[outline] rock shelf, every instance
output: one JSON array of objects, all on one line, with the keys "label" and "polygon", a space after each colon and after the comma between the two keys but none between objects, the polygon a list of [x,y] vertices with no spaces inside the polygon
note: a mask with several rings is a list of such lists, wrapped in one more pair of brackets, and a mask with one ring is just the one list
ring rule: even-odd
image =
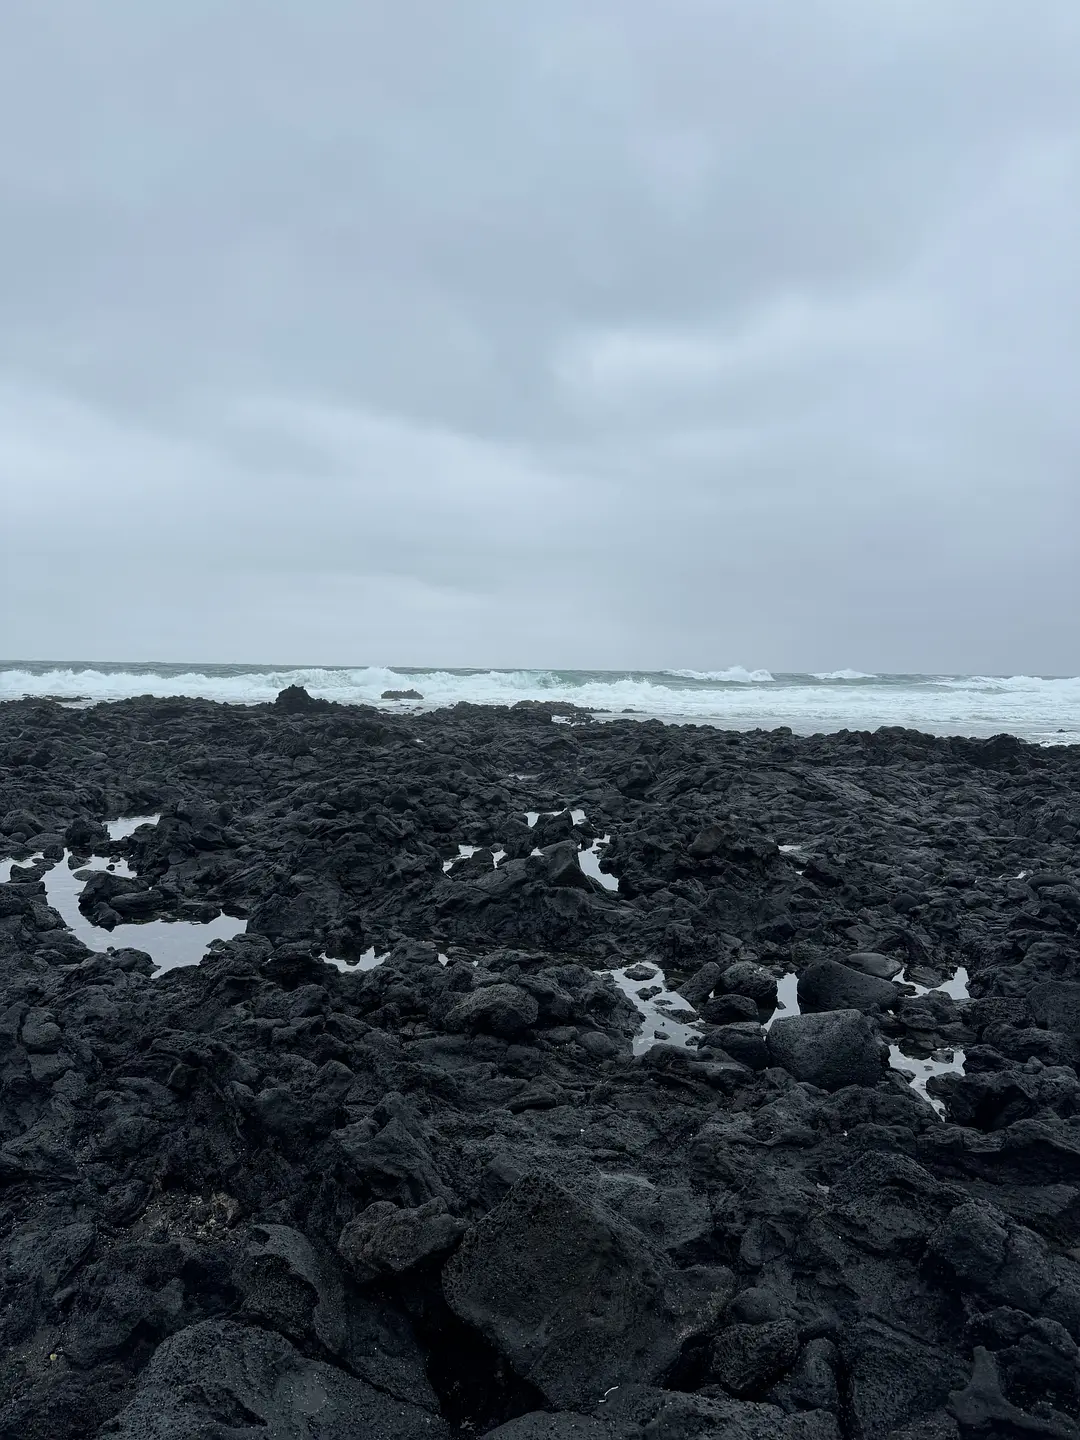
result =
[{"label": "rock shelf", "polygon": [[[610,720],[543,704],[394,713],[313,701],[295,687],[275,706],[144,699],[74,710],[42,700],[0,704],[0,1332],[0,1439],[261,1440],[547,1440],[947,1440],[1080,1436],[1080,753],[1014,741],[938,739],[900,730],[810,737]],[[158,953],[168,936],[197,936],[179,965]]]}]

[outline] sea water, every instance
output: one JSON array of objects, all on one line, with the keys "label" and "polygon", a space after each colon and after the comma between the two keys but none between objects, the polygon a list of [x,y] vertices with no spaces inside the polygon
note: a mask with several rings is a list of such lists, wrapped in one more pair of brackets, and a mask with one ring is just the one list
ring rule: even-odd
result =
[{"label": "sea water", "polygon": [[[1005,732],[1039,743],[1080,743],[1080,677],[870,674],[851,669],[805,674],[742,668],[633,671],[526,669],[446,669],[372,666],[332,667],[0,661],[0,700],[46,695],[71,704],[90,704],[145,695],[198,697],[236,704],[270,703],[284,686],[303,685],[314,697],[378,706],[389,711],[432,708],[463,702],[507,705],[522,701],[546,701],[590,709],[603,719],[631,717],[744,729],[789,727],[799,734],[903,726],[935,734],[983,737]],[[382,701],[383,690],[416,689],[424,697],[421,702]]]}]

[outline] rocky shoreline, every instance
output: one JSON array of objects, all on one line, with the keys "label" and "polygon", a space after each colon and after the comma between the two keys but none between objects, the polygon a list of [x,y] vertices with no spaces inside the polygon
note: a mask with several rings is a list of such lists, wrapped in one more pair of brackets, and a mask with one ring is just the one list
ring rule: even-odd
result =
[{"label": "rocky shoreline", "polygon": [[[39,700],[0,704],[0,856],[14,861],[0,891],[1,1438],[352,1440],[491,1435],[499,1440],[954,1440],[958,1437],[1080,1437],[1080,750],[885,731],[808,737],[592,718],[561,706],[474,707],[407,715],[328,704],[291,690],[264,707],[150,698],[78,710]],[[224,914],[246,928],[176,969],[129,939],[146,922],[196,926]],[[78,934],[49,903],[58,867],[81,872]],[[160,817],[119,837],[103,823],[119,816]]]}]

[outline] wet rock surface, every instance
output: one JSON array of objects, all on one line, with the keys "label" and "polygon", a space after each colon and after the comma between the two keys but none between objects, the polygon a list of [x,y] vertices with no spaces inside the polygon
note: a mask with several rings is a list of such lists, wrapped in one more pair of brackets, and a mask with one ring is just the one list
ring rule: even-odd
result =
[{"label": "wet rock surface", "polygon": [[[392,714],[314,701],[297,689],[260,708],[146,699],[80,710],[40,701],[0,705],[0,1440],[79,1437],[436,1437],[817,1440],[1080,1435],[1080,835],[1080,754],[1011,741],[938,740],[904,731],[799,738],[589,718],[559,705]],[[200,964],[167,969],[155,947],[165,925],[202,924],[224,913],[247,929],[210,945]],[[80,888],[70,929],[54,906],[57,866]],[[126,833],[104,823],[122,815],[161,817]]]}]

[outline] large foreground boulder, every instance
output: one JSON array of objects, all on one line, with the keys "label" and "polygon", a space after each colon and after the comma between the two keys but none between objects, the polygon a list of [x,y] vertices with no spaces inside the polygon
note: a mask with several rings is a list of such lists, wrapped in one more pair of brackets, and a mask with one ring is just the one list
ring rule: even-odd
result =
[{"label": "large foreground boulder", "polygon": [[853,1085],[871,1086],[876,1084],[887,1064],[887,1053],[872,1022],[856,1009],[779,1018],[769,1029],[767,1043],[770,1062],[798,1079],[830,1091]]},{"label": "large foreground boulder", "polygon": [[482,1440],[613,1440],[613,1429],[601,1419],[573,1412],[534,1411],[510,1421],[487,1433]]},{"label": "large foreground boulder", "polygon": [[525,1177],[468,1234],[443,1271],[443,1288],[450,1306],[460,1318],[480,1330],[521,1376],[537,1387],[553,1407],[589,1410],[613,1385],[658,1379],[678,1357],[684,1341],[713,1324],[734,1290],[730,1272],[721,1267],[678,1271],[636,1231],[602,1209],[543,1177]]},{"label": "large foreground boulder", "polygon": [[[964,1368],[955,1356],[910,1334],[876,1320],[868,1319],[856,1323],[842,1338],[840,1348],[847,1377],[848,1428],[845,1433],[852,1440],[881,1440],[887,1436],[956,1437],[952,1426],[939,1424],[951,1390],[963,1384]],[[984,1440],[1003,1440],[1006,1434],[1024,1433],[988,1430]]]},{"label": "large foreground boulder", "polygon": [[108,1433],[120,1440],[223,1440],[224,1436],[258,1435],[270,1440],[445,1440],[450,1433],[443,1419],[419,1407],[403,1402],[330,1364],[308,1359],[279,1334],[227,1321],[212,1320],[190,1326],[162,1342],[139,1378],[134,1400],[119,1415]]},{"label": "large foreground boulder", "polygon": [[840,1431],[835,1416],[817,1408],[788,1414],[777,1405],[736,1400],[719,1394],[699,1395],[627,1383],[615,1389],[589,1414],[531,1412],[488,1432],[483,1440],[840,1440]]},{"label": "large foreground boulder", "polygon": [[991,1304],[1006,1305],[1062,1325],[1075,1339],[1080,1336],[1080,1263],[1052,1252],[1040,1235],[1012,1221],[995,1207],[973,1200],[955,1208],[929,1240],[930,1254],[963,1292],[972,1292]]}]

